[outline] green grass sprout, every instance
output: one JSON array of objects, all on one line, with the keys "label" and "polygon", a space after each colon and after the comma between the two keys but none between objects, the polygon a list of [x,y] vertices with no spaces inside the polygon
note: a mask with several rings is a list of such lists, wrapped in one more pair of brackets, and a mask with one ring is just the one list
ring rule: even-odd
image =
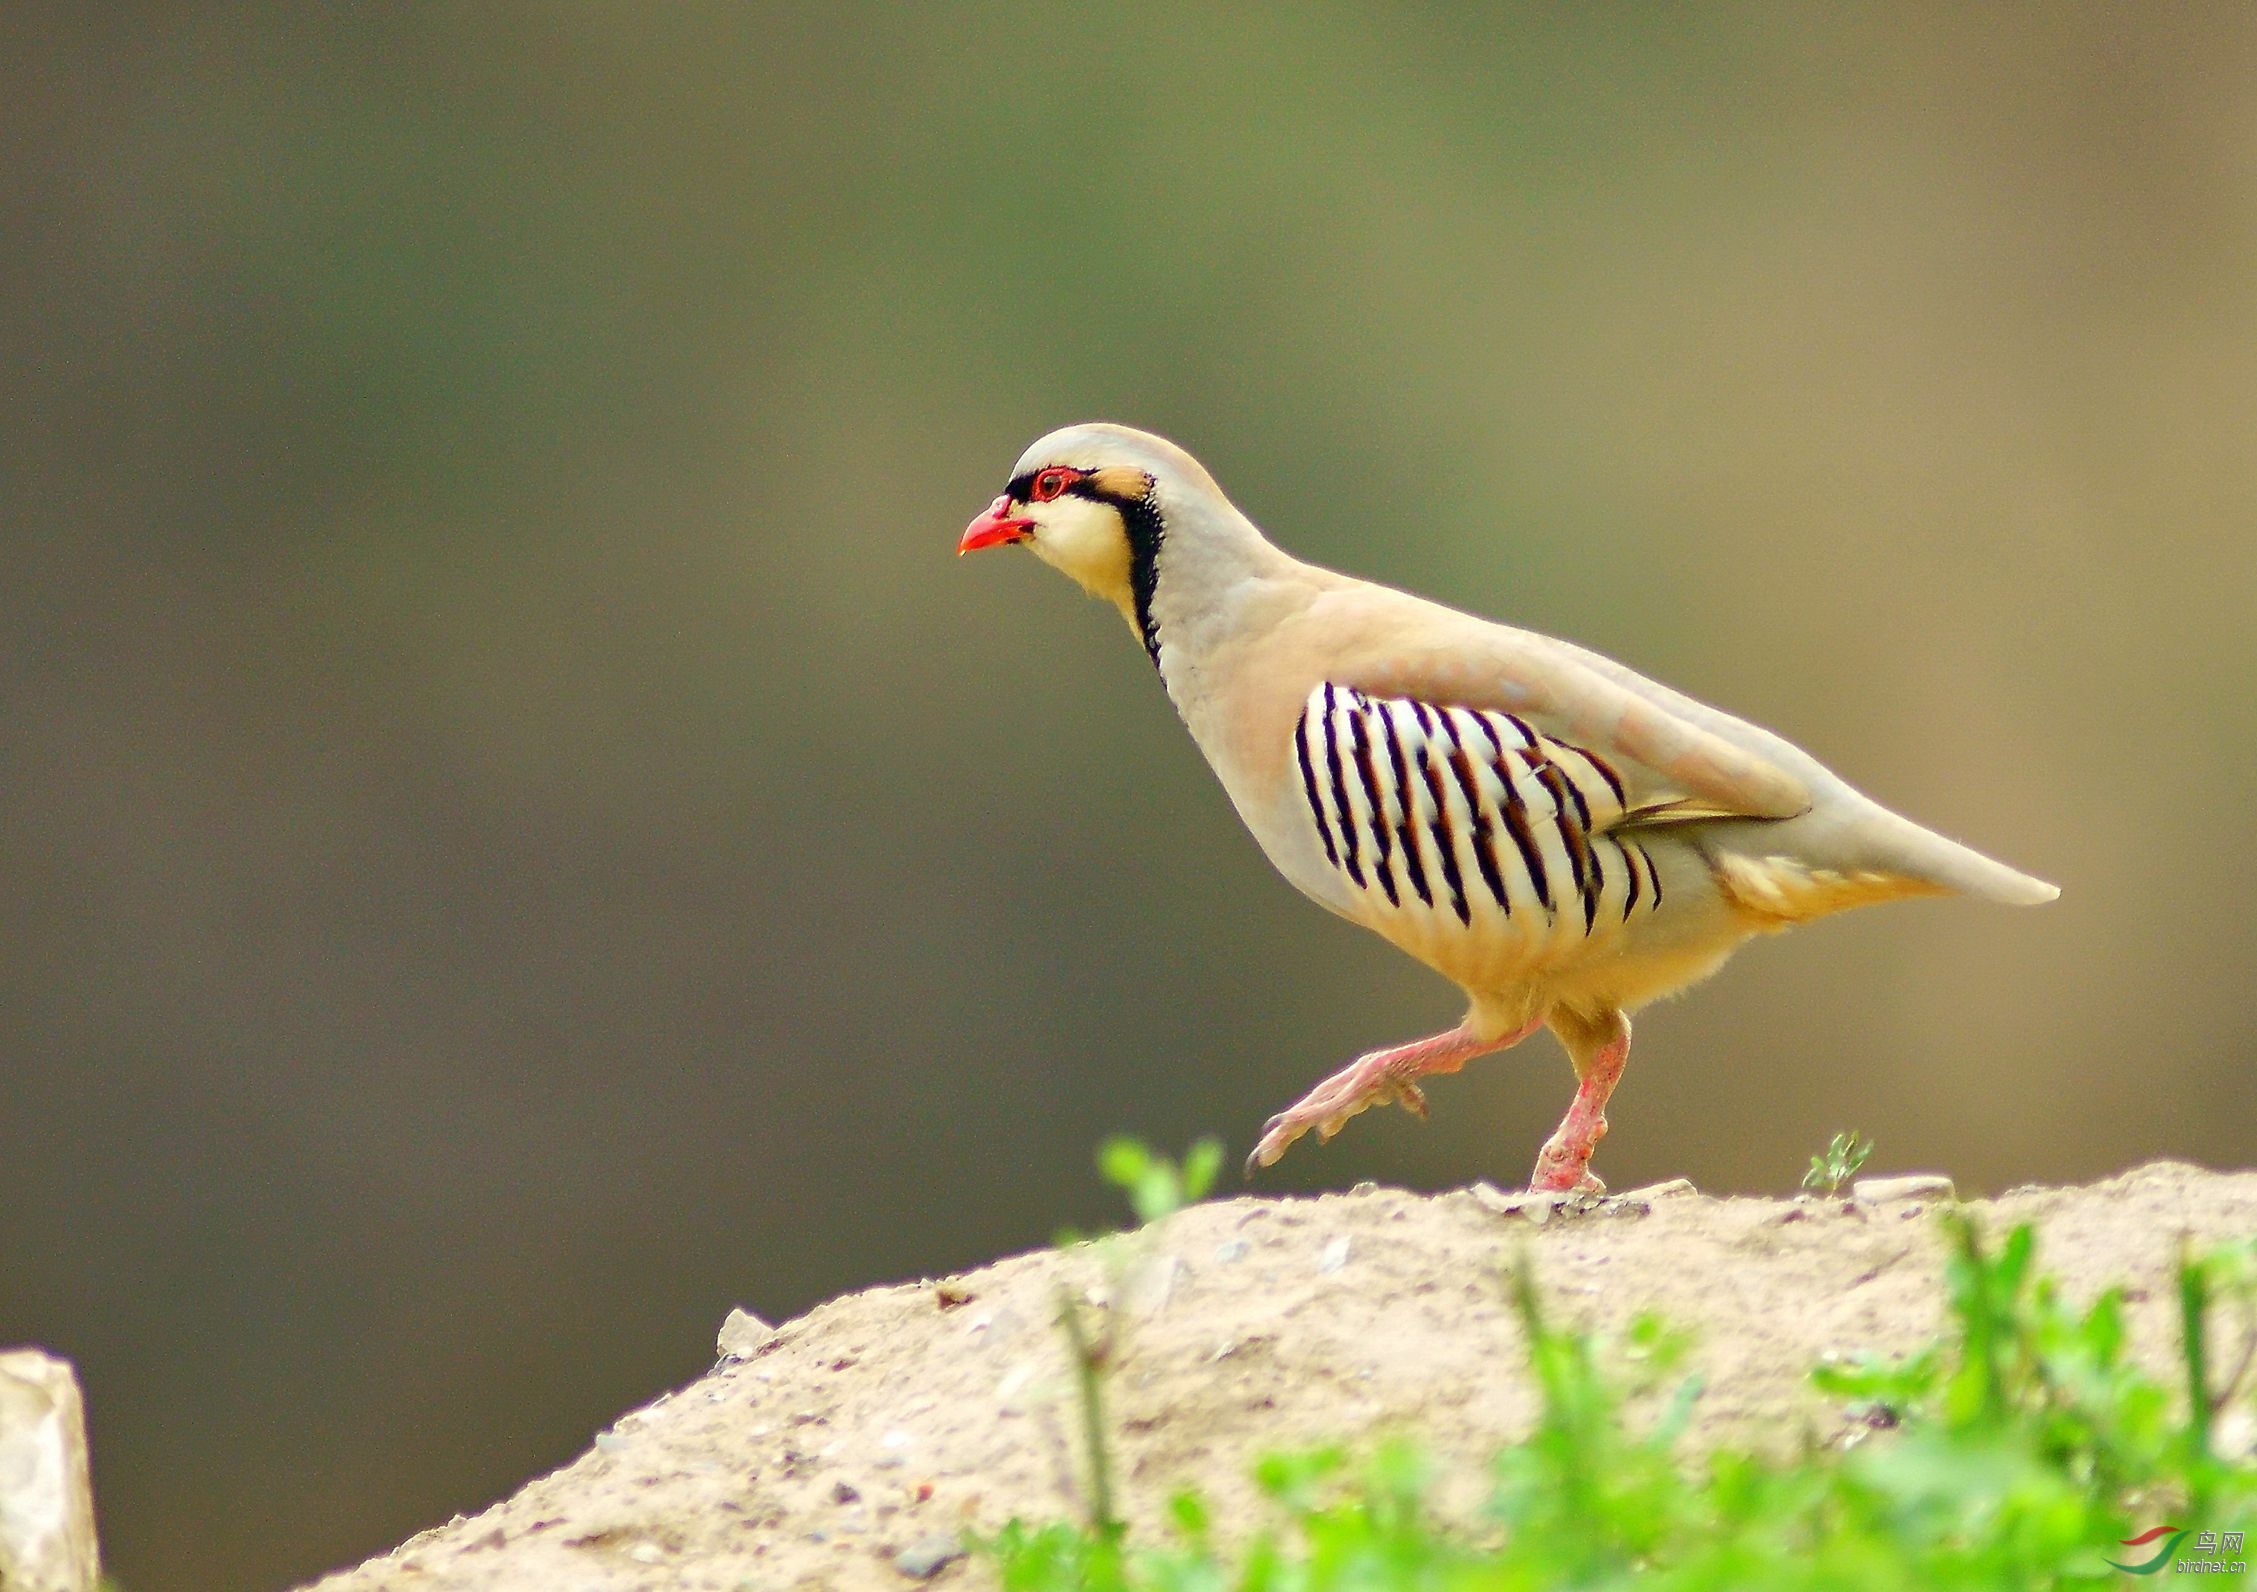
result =
[{"label": "green grass sprout", "polygon": [[1864,1167],[1874,1148],[1873,1142],[1854,1131],[1834,1134],[1824,1153],[1811,1158],[1810,1166],[1802,1178],[1802,1187],[1832,1197]]}]

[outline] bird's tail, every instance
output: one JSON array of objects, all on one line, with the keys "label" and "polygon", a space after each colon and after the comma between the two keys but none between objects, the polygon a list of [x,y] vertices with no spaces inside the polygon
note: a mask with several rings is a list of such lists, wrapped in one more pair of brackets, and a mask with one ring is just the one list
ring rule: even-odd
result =
[{"label": "bird's tail", "polygon": [[2050,902],[2060,895],[2059,887],[2020,871],[1882,808],[1867,817],[1879,831],[1876,849],[1887,866],[1942,889],[2002,904],[2028,906]]},{"label": "bird's tail", "polygon": [[1702,848],[1724,892],[1740,909],[1765,927],[1776,928],[1887,900],[1956,893],[2011,905],[2035,905],[2055,899],[2057,887],[2022,873],[1868,801],[1777,823],[1745,820],[1707,828]]}]

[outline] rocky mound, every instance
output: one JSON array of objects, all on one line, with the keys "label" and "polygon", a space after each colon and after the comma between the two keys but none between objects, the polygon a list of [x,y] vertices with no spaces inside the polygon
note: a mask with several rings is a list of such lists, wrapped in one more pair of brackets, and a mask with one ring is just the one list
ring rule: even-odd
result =
[{"label": "rocky mound", "polygon": [[[1649,1308],[1694,1334],[1703,1392],[1692,1440],[1755,1447],[1840,1435],[1843,1417],[1808,1390],[1807,1368],[1828,1352],[1911,1350],[1939,1329],[1941,1260],[1934,1193],[1866,1185],[1849,1200],[1711,1199],[1678,1184],[1606,1199],[1559,1202],[1477,1188],[1433,1197],[1377,1188],[1306,1200],[1243,1198],[1194,1207],[1107,1250],[1029,1253],[959,1276],[835,1299],[773,1333],[733,1316],[722,1362],[702,1380],[621,1418],[583,1457],[489,1509],[418,1536],[391,1554],[318,1582],[320,1592],[413,1588],[546,1592],[674,1588],[905,1588],[923,1574],[967,1582],[978,1572],[949,1558],[958,1531],[1074,1513],[1078,1499],[1071,1384],[1056,1315],[1060,1288],[1108,1302],[1121,1334],[1107,1394],[1125,1512],[1149,1526],[1173,1489],[1196,1482],[1228,1517],[1254,1508],[1247,1467],[1263,1451],[1388,1430],[1409,1431],[1473,1493],[1488,1455],[1525,1429],[1533,1407],[1503,1271],[1525,1253],[1560,1318],[1609,1333]],[[2169,1276],[2182,1236],[2204,1244],[2257,1231],[2257,1177],[2161,1162],[2090,1188],[2018,1190],[1968,1207],[1993,1231],[2027,1218],[2040,1225],[2040,1263],[2080,1299],[2115,1281],[2129,1284],[2136,1351],[2159,1370],[2170,1363],[2175,1328]]]}]

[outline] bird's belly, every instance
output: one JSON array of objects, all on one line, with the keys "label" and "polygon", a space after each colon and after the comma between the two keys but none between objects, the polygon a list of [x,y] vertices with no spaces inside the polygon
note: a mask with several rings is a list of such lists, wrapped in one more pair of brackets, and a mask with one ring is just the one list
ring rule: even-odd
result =
[{"label": "bird's belly", "polygon": [[1665,890],[1659,907],[1585,918],[1581,910],[1490,912],[1462,922],[1446,904],[1440,911],[1421,902],[1371,905],[1358,920],[1462,987],[1492,1027],[1509,1030],[1559,1005],[1581,1010],[1632,1010],[1687,987],[1714,972],[1751,931],[1745,919],[1728,907],[1698,852],[1675,842],[1647,846]]},{"label": "bird's belly", "polygon": [[[1500,868],[1504,888],[1498,893],[1447,886],[1431,890],[1431,898],[1400,884],[1393,894],[1371,885],[1355,891],[1355,919],[1459,984],[1480,990],[1547,982],[1573,967],[1599,964],[1634,955],[1655,936],[1658,911],[1652,900],[1652,882],[1669,858],[1628,860],[1611,841],[1596,839],[1587,857],[1598,878],[1581,889],[1539,891],[1526,874]],[[1637,877],[1641,899],[1628,900],[1631,875]]]},{"label": "bird's belly", "polygon": [[1392,893],[1367,860],[1361,885],[1328,861],[1317,842],[1271,849],[1272,860],[1304,894],[1387,940],[1466,990],[1478,1007],[1498,1014],[1493,1027],[1512,1028],[1558,1003],[1584,1009],[1632,1009],[1693,984],[1713,971],[1752,930],[1722,895],[1706,860],[1695,847],[1673,834],[1657,833],[1636,837],[1591,836],[1583,888],[1574,888],[1575,870],[1562,858],[1562,884],[1501,859],[1494,872],[1498,889],[1470,858],[1453,885],[1432,852],[1424,895],[1397,856],[1391,866]]}]

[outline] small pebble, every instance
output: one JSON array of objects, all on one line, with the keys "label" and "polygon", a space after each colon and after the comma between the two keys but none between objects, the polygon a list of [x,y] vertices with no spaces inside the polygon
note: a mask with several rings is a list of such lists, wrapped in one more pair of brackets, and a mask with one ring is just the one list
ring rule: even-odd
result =
[{"label": "small pebble", "polygon": [[859,1501],[861,1497],[860,1491],[848,1482],[842,1480],[834,1484],[831,1495],[833,1502],[842,1505],[852,1504]]},{"label": "small pebble", "polygon": [[1219,1263],[1228,1264],[1243,1258],[1250,1250],[1250,1246],[1246,1240],[1234,1238],[1219,1244],[1215,1251],[1215,1258]]},{"label": "small pebble", "polygon": [[1182,1263],[1175,1256],[1163,1254],[1146,1258],[1132,1269],[1125,1281],[1123,1304],[1137,1318],[1150,1319],[1164,1310],[1172,1299],[1182,1270]]},{"label": "small pebble", "polygon": [[1496,1214],[1512,1214],[1518,1212],[1518,1204],[1493,1185],[1485,1181],[1477,1181],[1468,1187],[1467,1191],[1477,1203]]},{"label": "small pebble", "polygon": [[1621,1198],[1652,1202],[1695,1195],[1698,1191],[1690,1179],[1680,1177],[1642,1188],[1627,1191]]},{"label": "small pebble", "polygon": [[717,1349],[722,1357],[728,1359],[746,1359],[774,1338],[776,1329],[751,1312],[740,1307],[730,1310],[717,1335]]},{"label": "small pebble", "polygon": [[1957,1198],[1952,1178],[1937,1174],[1916,1174],[1890,1177],[1860,1178],[1853,1185],[1853,1193],[1858,1203],[1881,1204],[1928,1198],[1948,1200]]},{"label": "small pebble", "polygon": [[665,1556],[664,1550],[655,1544],[646,1542],[635,1544],[627,1550],[627,1557],[636,1562],[644,1564],[655,1564],[661,1562]]},{"label": "small pebble", "polygon": [[964,1557],[964,1550],[956,1537],[936,1534],[918,1540],[897,1554],[893,1562],[899,1572],[914,1579],[930,1579],[948,1565]]},{"label": "small pebble", "polygon": [[1571,1197],[1549,1192],[1527,1191],[1507,1194],[1486,1182],[1475,1182],[1468,1191],[1483,1208],[1497,1215],[1522,1217],[1537,1225],[1544,1225]]},{"label": "small pebble", "polygon": [[1345,1267],[1349,1258],[1352,1241],[1344,1235],[1332,1240],[1326,1245],[1320,1256],[1317,1269],[1322,1274],[1337,1273]]}]

